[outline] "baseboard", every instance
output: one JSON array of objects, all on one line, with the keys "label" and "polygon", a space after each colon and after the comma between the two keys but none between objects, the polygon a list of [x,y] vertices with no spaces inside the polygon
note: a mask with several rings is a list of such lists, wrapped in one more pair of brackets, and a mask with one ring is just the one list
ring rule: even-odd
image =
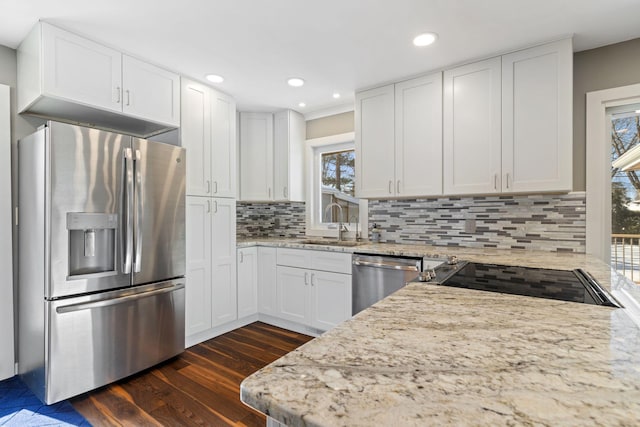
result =
[{"label": "baseboard", "polygon": [[309,326],[286,320],[272,316],[260,313],[258,316],[258,321],[274,326],[289,330],[295,332],[316,337],[320,335],[325,332]]},{"label": "baseboard", "polygon": [[223,334],[242,327],[254,322],[258,321],[258,313],[253,315],[244,317],[217,327],[213,328],[185,337],[185,347],[188,348],[192,346],[216,337]]}]

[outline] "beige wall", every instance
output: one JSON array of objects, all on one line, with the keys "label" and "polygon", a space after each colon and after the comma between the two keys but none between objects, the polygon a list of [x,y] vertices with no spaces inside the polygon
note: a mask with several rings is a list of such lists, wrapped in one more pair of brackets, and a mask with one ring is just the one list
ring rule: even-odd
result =
[{"label": "beige wall", "polygon": [[640,39],[632,40],[577,53],[574,56],[574,117],[573,121],[574,167],[574,190],[579,191],[586,190],[586,139],[585,135],[586,99],[586,93],[599,90],[640,83]]},{"label": "beige wall", "polygon": [[312,139],[345,133],[354,131],[354,112],[352,111],[307,121],[306,124],[306,139]]}]

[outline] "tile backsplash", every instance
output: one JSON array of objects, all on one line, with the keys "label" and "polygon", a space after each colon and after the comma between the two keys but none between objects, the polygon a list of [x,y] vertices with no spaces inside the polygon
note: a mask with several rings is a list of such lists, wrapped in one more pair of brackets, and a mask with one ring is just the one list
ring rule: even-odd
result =
[{"label": "tile backsplash", "polygon": [[382,242],[409,244],[428,244],[442,246],[480,247],[495,248],[513,248],[584,253],[586,248],[586,196],[584,192],[575,192],[567,194],[464,197],[451,197],[399,200],[369,200],[369,225],[375,222],[380,230]]},{"label": "tile backsplash", "polygon": [[305,236],[306,219],[305,214],[305,202],[279,202],[265,203],[237,202],[236,210],[237,212],[237,239],[262,238],[275,238],[279,237],[294,238],[301,238]]},{"label": "tile backsplash", "polygon": [[[586,248],[586,196],[584,192],[575,192],[566,194],[424,198],[400,200],[369,200],[368,224],[377,223],[381,234],[381,242],[409,244],[427,244],[439,246],[448,246],[531,249],[549,251],[584,253]],[[237,202],[237,237],[241,239],[272,237],[301,238],[305,236],[305,202],[283,202],[261,203]]]}]

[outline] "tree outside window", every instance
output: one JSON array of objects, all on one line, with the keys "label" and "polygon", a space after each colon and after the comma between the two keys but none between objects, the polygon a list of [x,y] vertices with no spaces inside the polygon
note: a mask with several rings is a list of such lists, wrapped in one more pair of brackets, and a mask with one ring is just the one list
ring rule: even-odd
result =
[{"label": "tree outside window", "polygon": [[[321,191],[322,223],[343,222],[350,222],[350,218],[359,216],[359,202],[355,195],[355,151],[353,149],[343,151],[322,153],[321,158]],[[339,218],[340,210],[334,206],[327,211],[327,207],[332,203],[336,203],[342,207],[343,218]]]}]

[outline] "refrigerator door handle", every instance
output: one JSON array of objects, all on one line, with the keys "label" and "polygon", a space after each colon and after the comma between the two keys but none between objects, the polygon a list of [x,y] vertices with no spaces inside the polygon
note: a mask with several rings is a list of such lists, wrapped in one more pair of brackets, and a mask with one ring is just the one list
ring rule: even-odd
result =
[{"label": "refrigerator door handle", "polygon": [[140,169],[141,163],[141,154],[140,150],[136,150],[135,155],[135,173],[136,177],[135,188],[136,209],[135,214],[135,231],[136,235],[135,242],[134,272],[138,273],[141,272],[141,267],[143,239],[142,226],[143,221],[142,214],[144,211],[144,204],[142,174]]},{"label": "refrigerator door handle", "polygon": [[136,293],[114,298],[108,298],[94,301],[72,304],[64,306],[60,306],[56,308],[56,313],[62,314],[84,310],[110,306],[158,295],[175,291],[184,288],[185,284],[181,283],[173,284],[157,289],[149,291]]},{"label": "refrigerator door handle", "polygon": [[132,231],[133,191],[133,165],[132,150],[129,148],[125,148],[124,151],[125,175],[124,190],[124,200],[123,213],[121,222],[123,227],[122,234],[124,235],[123,242],[123,256],[124,258],[122,272],[126,274],[131,273],[132,261],[132,250],[133,240]]}]

